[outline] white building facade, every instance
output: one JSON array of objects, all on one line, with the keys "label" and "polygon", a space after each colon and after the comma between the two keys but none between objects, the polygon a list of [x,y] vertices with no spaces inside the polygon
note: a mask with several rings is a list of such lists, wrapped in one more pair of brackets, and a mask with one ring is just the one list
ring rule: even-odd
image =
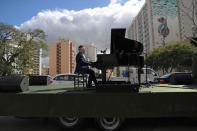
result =
[{"label": "white building facade", "polygon": [[94,61],[93,62],[97,60],[97,49],[95,45],[93,44],[91,44],[87,45],[89,44],[84,44],[84,45],[86,49],[86,53],[85,53],[87,57],[90,61]]},{"label": "white building facade", "polygon": [[180,29],[180,36],[182,39],[186,39],[186,37],[197,37],[197,0],[178,0],[179,19]]},{"label": "white building facade", "polygon": [[186,10],[183,11],[184,7],[191,8],[191,3],[192,5],[193,0],[146,0],[146,1],[143,7],[133,21],[131,25],[128,30],[128,38],[136,40],[144,44],[144,52],[148,53],[154,49],[155,48],[161,47],[165,45],[166,43],[178,41],[186,39],[186,37],[184,36],[190,37],[193,35],[192,30],[194,28],[192,20],[189,18],[187,13],[191,14],[191,10],[184,9]]},{"label": "white building facade", "polygon": [[33,59],[34,63],[34,65],[33,72],[31,72],[35,75],[42,75],[42,49],[38,48],[37,48],[34,53]]}]

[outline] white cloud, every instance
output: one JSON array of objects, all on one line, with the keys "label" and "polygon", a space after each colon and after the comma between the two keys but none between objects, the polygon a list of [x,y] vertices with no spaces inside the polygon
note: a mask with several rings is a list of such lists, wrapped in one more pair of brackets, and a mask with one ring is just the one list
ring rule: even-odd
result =
[{"label": "white cloud", "polygon": [[110,0],[110,4],[116,4],[118,1],[119,0]]},{"label": "white cloud", "polygon": [[127,27],[130,25],[132,20],[141,8],[144,3],[144,0],[127,0],[126,2],[122,2],[126,0],[110,0],[110,4],[105,7],[101,7],[85,9],[78,11],[63,9],[49,10],[45,10],[40,12],[30,20],[25,22],[18,27],[24,30],[39,28],[43,29],[46,33],[48,37],[47,38],[48,42],[54,42],[61,38],[69,39],[73,41],[78,44],[95,43],[98,48],[103,49],[110,46],[110,36],[111,28]]},{"label": "white cloud", "polygon": [[53,42],[63,37],[69,39],[73,40],[79,44],[88,43],[95,43],[99,47],[103,48],[104,47],[109,47],[110,33],[110,29],[114,27],[114,28],[123,27],[128,27],[134,17],[143,5],[144,1],[134,0],[130,0],[123,4],[119,4],[120,0],[110,0],[110,4],[108,6],[100,8],[86,9],[78,11],[64,9],[58,10],[47,10],[39,12],[36,17],[35,15],[31,20],[27,21],[20,25],[20,28],[25,30],[39,28],[43,29],[47,34],[47,38],[49,42]]}]

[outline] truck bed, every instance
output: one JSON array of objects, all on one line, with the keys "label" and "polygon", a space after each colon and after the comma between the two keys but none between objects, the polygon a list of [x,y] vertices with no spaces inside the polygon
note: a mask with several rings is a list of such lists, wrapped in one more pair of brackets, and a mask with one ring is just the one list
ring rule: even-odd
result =
[{"label": "truck bed", "polygon": [[83,88],[77,89],[73,89],[72,87],[56,86],[50,85],[52,86],[36,86],[30,87],[30,91],[22,93],[0,93],[0,116],[8,116],[49,117],[69,116],[86,117],[96,117],[101,116],[110,117],[115,116],[131,118],[144,118],[149,117],[153,118],[158,117],[197,117],[197,86],[171,85],[157,85],[153,87],[141,89],[139,93],[130,92],[124,93],[99,93],[94,90],[83,90]]},{"label": "truck bed", "polygon": [[[63,85],[58,86],[56,85],[50,85],[48,86],[29,86],[30,90],[26,92],[21,93],[24,94],[33,94],[38,93],[45,94],[58,93],[75,92],[96,92],[93,90],[86,90],[86,89],[81,87],[79,88],[74,88],[71,84],[70,86],[66,85],[65,86]],[[139,93],[162,93],[179,92],[197,92],[197,85],[176,85],[162,84],[158,85],[160,84],[156,85],[153,85],[148,88],[145,87],[141,89]]]}]

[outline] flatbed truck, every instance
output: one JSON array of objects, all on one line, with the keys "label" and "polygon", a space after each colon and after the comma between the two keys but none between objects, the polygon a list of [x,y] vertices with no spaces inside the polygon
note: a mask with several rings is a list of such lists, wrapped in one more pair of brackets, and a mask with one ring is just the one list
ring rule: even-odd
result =
[{"label": "flatbed truck", "polygon": [[[0,116],[40,117],[55,117],[64,128],[75,128],[80,124],[82,119],[87,118],[94,118],[100,128],[106,131],[113,131],[118,130],[125,118],[142,118],[175,117],[197,117],[197,86],[186,86],[156,85],[151,88],[141,88],[141,70],[144,65],[143,44],[137,41],[125,38],[126,29],[112,29],[111,34],[111,47],[110,54],[97,54],[97,61],[91,64],[94,67],[102,71],[102,79],[101,83],[97,82],[95,88],[75,88],[71,86],[67,88],[58,86],[53,86],[53,83],[49,86],[36,86],[30,87],[30,90],[25,91],[18,93],[0,93]],[[138,83],[132,84],[130,80],[130,72],[128,75],[128,81],[110,81],[106,79],[106,70],[122,66],[127,68],[129,72],[129,68],[134,66],[138,68]],[[5,77],[0,83],[0,84],[4,90],[11,90],[15,88],[12,83],[18,83],[17,86],[22,85],[16,78],[11,78],[12,82]],[[48,83],[45,80],[37,77],[35,83],[39,83],[37,80]],[[78,81],[74,78],[74,82],[80,83],[79,76],[81,74],[77,74]],[[28,84],[28,82],[23,82],[25,88]],[[82,79],[83,85],[86,80],[88,79]],[[10,89],[5,87],[10,84]],[[82,72],[83,78],[85,74]]]},{"label": "flatbed truck", "polygon": [[82,119],[87,118],[94,118],[97,123],[103,130],[110,131],[117,130],[120,126],[123,121],[127,118],[139,118],[182,117],[197,117],[197,86],[165,85],[155,85],[154,87],[148,88],[142,88],[138,93],[132,92],[124,92],[120,93],[110,92],[98,92],[93,89],[87,89],[79,88],[75,89],[71,87],[70,88],[49,86],[34,86],[30,87],[30,91],[18,93],[0,93],[0,116],[9,116],[32,117],[48,117],[57,118],[60,124],[67,128],[76,128],[80,123]]}]

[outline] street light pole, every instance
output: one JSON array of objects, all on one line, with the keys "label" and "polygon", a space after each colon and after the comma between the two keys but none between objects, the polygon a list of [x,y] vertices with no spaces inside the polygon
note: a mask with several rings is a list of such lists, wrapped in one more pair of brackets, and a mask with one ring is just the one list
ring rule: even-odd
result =
[{"label": "street light pole", "polygon": [[[148,71],[147,66],[147,61],[146,64],[146,84],[148,84],[147,71]],[[147,51],[145,54],[145,58],[147,58]]]},{"label": "street light pole", "polygon": [[[146,68],[145,66],[146,74],[146,85],[148,85],[148,80],[147,71],[148,73],[147,63],[145,61]],[[146,60],[147,57],[147,48],[144,53],[145,57]]]}]

